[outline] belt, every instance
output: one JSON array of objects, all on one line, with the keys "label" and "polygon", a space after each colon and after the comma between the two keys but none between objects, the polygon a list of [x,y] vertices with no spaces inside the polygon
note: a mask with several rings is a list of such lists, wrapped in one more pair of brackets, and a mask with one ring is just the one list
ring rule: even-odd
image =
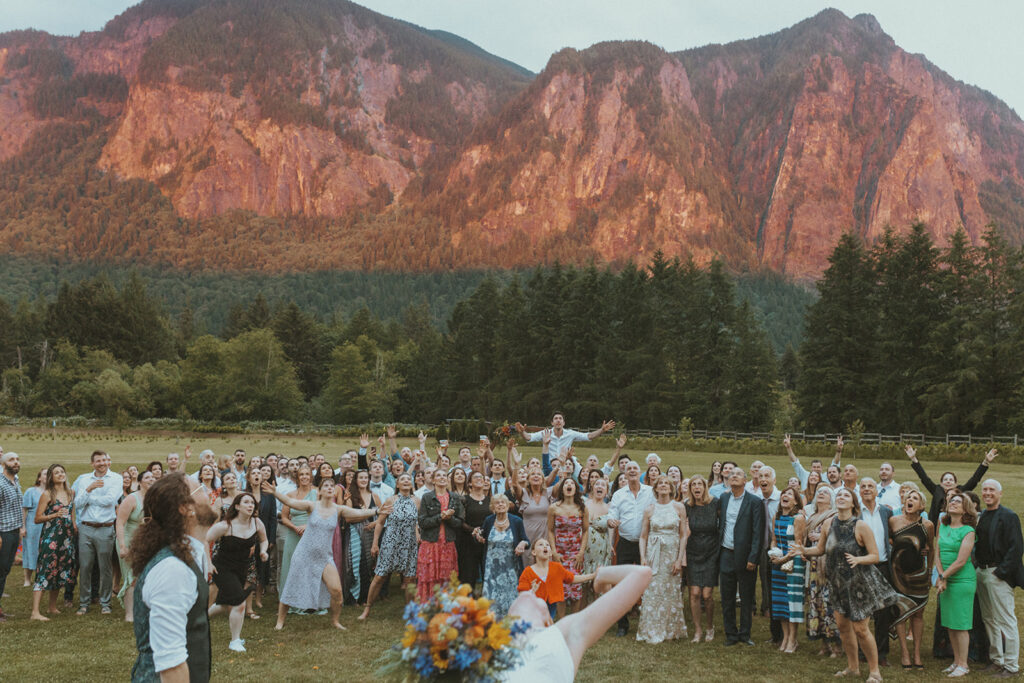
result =
[{"label": "belt", "polygon": [[102,528],[114,526],[115,522],[112,521],[110,522],[99,523],[95,522],[86,522],[84,521],[80,523],[93,528]]}]

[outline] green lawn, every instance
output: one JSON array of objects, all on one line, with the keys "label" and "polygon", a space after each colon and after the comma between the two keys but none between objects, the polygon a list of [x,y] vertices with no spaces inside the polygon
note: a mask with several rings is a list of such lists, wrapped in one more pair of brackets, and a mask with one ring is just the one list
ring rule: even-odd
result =
[{"label": "green lawn", "polygon": [[[214,680],[318,680],[373,681],[374,659],[401,635],[402,602],[396,581],[391,598],[379,604],[367,625],[356,622],[357,608],[344,608],[341,622],[350,628],[344,633],[328,628],[327,616],[290,616],[283,632],[273,632],[276,603],[272,594],[265,602],[262,620],[246,622],[243,633],[249,651],[242,657],[227,650],[228,632],[226,617],[212,622]],[[796,655],[783,655],[764,643],[769,637],[767,618],[754,618],[755,648],[723,648],[720,609],[716,609],[718,640],[712,644],[671,643],[654,646],[637,644],[633,638],[606,637],[584,657],[578,681],[636,680],[773,681],[821,681],[843,666],[843,660],[824,661],[816,656],[817,646],[803,639]],[[21,587],[22,569],[16,565],[6,585],[11,597],[3,601],[4,608],[16,616],[0,627],[4,654],[0,677],[3,681],[99,680],[126,680],[135,656],[133,631],[117,605],[113,617],[103,617],[95,609],[83,618],[66,611],[48,623],[29,622],[31,591]],[[65,464],[72,478],[88,469],[89,454],[98,447],[112,456],[114,470],[166,457],[167,452],[183,452],[188,440],[135,434],[93,433],[28,434],[17,430],[0,430],[0,446],[21,456],[23,485],[32,482],[37,470],[54,462]],[[209,447],[221,455],[243,447],[251,455],[279,451],[291,456],[323,452],[334,463],[339,453],[356,444],[352,439],[259,437],[234,435],[192,441],[193,453]],[[887,680],[934,681],[947,663],[930,659],[932,611],[930,601],[922,650],[927,669],[920,673],[903,673],[896,645],[890,658],[894,665],[882,672]],[[1018,511],[1024,509],[1024,467],[998,464],[991,471],[1004,485],[1006,505]],[[664,465],[679,464],[685,473],[707,473],[711,462],[724,456],[696,453],[664,452]],[[760,458],[777,468],[781,479],[793,472],[784,457]],[[953,468],[963,480],[974,471],[974,463],[953,463]],[[907,462],[895,463],[899,481],[914,477]],[[861,473],[876,475],[879,461],[864,460]],[[925,465],[935,478],[951,464]],[[583,457],[594,451],[604,460],[610,451],[579,448]],[[736,460],[746,467],[754,458],[744,455]],[[1017,600],[1017,613],[1023,619],[1022,602]]]}]

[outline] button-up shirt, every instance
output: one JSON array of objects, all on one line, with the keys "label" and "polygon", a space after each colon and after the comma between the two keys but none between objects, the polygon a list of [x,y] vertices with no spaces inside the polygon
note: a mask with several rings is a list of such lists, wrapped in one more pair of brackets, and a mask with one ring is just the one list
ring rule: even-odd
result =
[{"label": "button-up shirt", "polygon": [[650,486],[641,484],[639,490],[635,495],[628,485],[616,491],[611,500],[609,511],[609,517],[620,522],[617,532],[619,536],[629,541],[635,542],[639,540],[642,528],[643,515],[648,506],[653,505],[655,501],[653,490]]},{"label": "button-up shirt", "polygon": [[[153,652],[154,667],[158,672],[172,668],[187,661],[186,625],[188,613],[197,600],[198,594],[195,574],[189,566],[174,556],[163,559],[152,567],[149,573],[142,591],[142,600],[150,609],[153,616],[149,625],[149,637]],[[193,560],[204,576],[208,574],[203,544],[188,536],[189,549]]]},{"label": "button-up shirt", "polygon": [[876,497],[874,510],[869,510],[867,505],[862,505],[860,519],[866,522],[870,527],[874,537],[878,551],[879,563],[888,561],[888,554],[887,539],[883,525],[884,521],[881,514],[880,505]]},{"label": "button-up shirt", "polygon": [[[104,524],[115,521],[117,504],[122,494],[123,482],[122,476],[109,469],[106,474],[101,477],[94,472],[84,474],[78,477],[73,486],[75,497],[74,503],[77,510],[77,522],[84,523]],[[92,483],[101,480],[105,482],[103,486],[95,488],[90,493],[86,490]]]},{"label": "button-up shirt", "polygon": [[765,527],[763,537],[764,540],[763,551],[767,551],[771,532],[780,501],[781,493],[778,488],[773,486],[771,494],[766,499],[760,486],[755,493],[762,501],[765,508]]},{"label": "button-up shirt", "polygon": [[731,491],[724,495],[729,495],[722,546],[730,550],[734,549],[734,537],[735,527],[740,509],[746,492],[742,493],[739,497],[734,496]]},{"label": "button-up shirt", "polygon": [[[567,449],[572,446],[575,441],[589,441],[589,434],[576,431],[571,429],[563,428],[562,434],[558,437],[552,429],[549,447],[549,453],[554,457],[561,457],[562,449]],[[543,430],[528,435],[528,440],[530,443],[543,441]]]},{"label": "button-up shirt", "polygon": [[23,499],[21,490],[17,480],[12,481],[0,472],[0,532],[9,532],[21,529],[24,519],[22,511],[22,503]]},{"label": "button-up shirt", "polygon": [[884,487],[880,481],[877,485],[877,499],[880,505],[884,505],[894,511],[902,506],[899,494],[899,490],[900,484],[894,480]]},{"label": "button-up shirt", "polygon": [[712,498],[717,499],[730,488],[727,484],[723,482],[724,483],[717,483],[713,485],[709,488],[709,494]]},{"label": "button-up shirt", "polygon": [[495,479],[493,478],[489,480],[490,494],[493,496],[506,493],[506,478]]}]

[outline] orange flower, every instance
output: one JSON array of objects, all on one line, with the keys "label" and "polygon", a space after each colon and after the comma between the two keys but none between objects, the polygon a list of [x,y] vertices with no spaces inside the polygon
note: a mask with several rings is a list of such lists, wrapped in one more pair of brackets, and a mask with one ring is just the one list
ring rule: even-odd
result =
[{"label": "orange flower", "polygon": [[479,625],[472,625],[466,631],[464,637],[467,645],[474,646],[476,641],[484,637],[485,633],[485,629]]},{"label": "orange flower", "polygon": [[456,595],[464,597],[470,595],[472,591],[472,587],[467,584],[461,584],[456,591]]},{"label": "orange flower", "polygon": [[401,642],[403,647],[406,648],[411,647],[415,642],[417,637],[417,633],[414,626],[410,625],[407,625],[405,634]]},{"label": "orange flower", "polygon": [[447,628],[446,621],[449,614],[440,612],[432,617],[428,625],[428,635],[431,643],[442,639],[443,635],[447,633]]}]

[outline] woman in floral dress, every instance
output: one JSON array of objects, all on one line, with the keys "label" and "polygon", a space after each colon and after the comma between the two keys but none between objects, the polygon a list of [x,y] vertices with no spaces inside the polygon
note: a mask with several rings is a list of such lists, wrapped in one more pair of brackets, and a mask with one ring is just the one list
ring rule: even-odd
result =
[{"label": "woman in floral dress", "polygon": [[509,499],[503,494],[492,496],[490,505],[493,513],[484,520],[482,527],[475,535],[478,540],[485,542],[484,570],[482,596],[491,600],[491,607],[496,619],[502,619],[507,613],[512,603],[518,596],[518,579],[524,568],[523,557],[528,550],[529,544],[522,518],[507,513],[511,506]]},{"label": "woman in floral dress", "polygon": [[73,502],[74,494],[68,483],[67,474],[62,465],[54,464],[48,469],[46,490],[42,493],[35,514],[35,522],[43,524],[40,536],[40,546],[34,587],[32,619],[43,621],[50,620],[38,611],[42,591],[50,591],[48,614],[59,614],[56,606],[58,593],[61,588],[75,583],[77,570],[75,549],[76,545]]},{"label": "woman in floral dress", "polygon": [[[828,585],[823,573],[824,559],[820,557],[807,557],[806,562],[807,607],[806,626],[808,640],[821,640],[820,655],[838,656],[841,651],[838,628],[833,613]],[[836,514],[831,491],[823,486],[817,489],[806,526],[806,546],[813,546],[817,544],[821,536],[823,525]]]},{"label": "woman in floral dress", "polygon": [[[582,573],[587,541],[587,536],[583,531],[589,528],[589,519],[587,510],[583,503],[580,488],[574,479],[566,478],[557,484],[553,501],[548,511],[548,540],[554,550],[553,561],[561,563],[575,573]],[[558,604],[557,618],[563,617],[567,609],[566,604],[571,602],[570,608],[577,606],[582,597],[582,585],[565,582],[565,600]]]},{"label": "woman in floral dress", "polygon": [[448,581],[451,573],[457,571],[457,555],[454,541],[462,523],[464,512],[461,497],[448,491],[449,478],[446,470],[438,469],[434,474],[434,490],[426,492],[421,499],[418,521],[421,540],[417,557],[417,601],[426,602],[432,595],[435,587]]},{"label": "woman in floral dress", "polygon": [[375,575],[369,589],[366,605],[358,620],[364,620],[369,616],[370,608],[393,571],[401,574],[403,592],[416,574],[416,563],[419,538],[417,522],[420,502],[413,494],[413,477],[408,473],[403,473],[398,478],[396,484],[398,492],[390,498],[393,508],[391,514],[382,514],[375,525],[371,554],[377,558],[374,571]]}]

